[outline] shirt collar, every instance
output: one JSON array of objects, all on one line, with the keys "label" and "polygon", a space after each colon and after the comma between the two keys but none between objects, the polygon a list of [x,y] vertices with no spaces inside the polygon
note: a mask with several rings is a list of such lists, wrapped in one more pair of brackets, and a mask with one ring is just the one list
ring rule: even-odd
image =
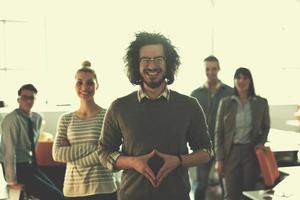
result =
[{"label": "shirt collar", "polygon": [[[166,99],[167,100],[169,100],[170,96],[170,91],[167,86],[167,84],[164,89],[160,95],[155,98],[158,99],[162,97]],[[137,97],[139,102],[141,102],[141,100],[145,98],[150,99],[150,98],[143,90],[141,86],[140,88],[137,92]]]},{"label": "shirt collar", "polygon": [[231,99],[237,102],[240,102],[239,97],[235,95],[234,95],[230,97],[232,98]]},{"label": "shirt collar", "polygon": [[18,108],[16,109],[17,113],[20,113],[18,114],[24,117],[24,118],[29,119],[30,119],[32,115],[31,111],[29,115],[27,114],[19,108]]},{"label": "shirt collar", "polygon": [[[216,86],[217,91],[220,87],[221,87],[222,83],[219,79]],[[203,87],[208,89],[209,88],[208,81],[206,81],[203,86]]]},{"label": "shirt collar", "polygon": [[[232,99],[238,102],[240,102],[240,100],[238,96],[234,95],[232,95],[231,98]],[[250,102],[251,101],[255,101],[256,99],[255,95],[254,97],[250,96],[249,96],[247,100]]]}]

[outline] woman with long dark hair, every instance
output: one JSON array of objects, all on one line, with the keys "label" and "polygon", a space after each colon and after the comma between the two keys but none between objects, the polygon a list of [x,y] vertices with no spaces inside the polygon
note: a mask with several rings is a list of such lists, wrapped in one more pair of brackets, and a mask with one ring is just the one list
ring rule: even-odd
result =
[{"label": "woman with long dark hair", "polygon": [[242,199],[242,191],[255,189],[255,185],[260,173],[258,162],[255,153],[255,148],[264,148],[264,143],[266,142],[270,126],[269,107],[266,99],[256,95],[252,76],[250,70],[246,68],[238,68],[235,73],[234,78],[234,88],[235,94],[221,100],[217,116],[215,135],[216,164],[216,168],[219,175],[224,175],[229,199],[232,200],[238,200]]}]

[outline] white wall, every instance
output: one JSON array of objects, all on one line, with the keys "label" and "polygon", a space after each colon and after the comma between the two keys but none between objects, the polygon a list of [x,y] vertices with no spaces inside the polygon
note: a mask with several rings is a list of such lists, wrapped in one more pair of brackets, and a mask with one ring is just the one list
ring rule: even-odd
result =
[{"label": "white wall", "polygon": [[[285,122],[288,120],[295,120],[294,114],[297,110],[297,106],[295,105],[271,105],[270,107],[271,127],[271,128],[284,130],[300,132],[300,127],[289,125]],[[51,133],[55,133],[56,129],[57,121],[60,115],[66,112],[67,111],[62,111],[58,112],[43,112],[46,122],[45,132],[46,131]]]},{"label": "white wall", "polygon": [[[295,105],[272,105],[270,106],[271,128],[284,130],[300,132],[300,126],[292,126],[287,124],[286,121],[289,120],[295,120],[294,114],[297,110],[297,106]],[[62,114],[73,110],[69,107],[61,107],[56,109],[56,111],[44,111],[40,112],[43,114],[46,124],[45,125],[44,131],[48,132],[54,135],[56,134],[57,123],[59,118]],[[0,123],[5,114],[2,109],[1,111],[0,109]],[[59,109],[60,111],[57,110]]]},{"label": "white wall", "polygon": [[[296,104],[300,102],[300,93],[296,92],[299,84],[300,62],[297,55],[300,50],[300,28],[299,24],[300,14],[300,2],[295,0],[276,1],[272,0],[243,0],[209,1],[189,0],[188,2],[179,0],[154,0],[150,2],[145,0],[107,1],[92,0],[84,1],[30,0],[26,1],[0,0],[0,63],[0,67],[8,67],[8,70],[0,70],[0,87],[1,95],[0,100],[4,100],[13,109],[16,105],[16,92],[21,84],[31,82],[36,85],[39,91],[37,102],[38,109],[45,110],[58,104],[69,104],[76,105],[78,100],[74,91],[74,73],[84,59],[89,59],[98,74],[100,86],[96,96],[97,102],[104,107],[108,107],[111,101],[135,89],[129,82],[124,71],[123,57],[127,46],[134,37],[134,33],[140,31],[150,31],[161,32],[170,38],[173,43],[178,49],[182,62],[177,78],[171,88],[187,94],[200,85],[206,80],[202,60],[210,54],[214,54],[220,59],[221,67],[220,78],[229,85],[233,85],[233,75],[236,68],[242,66],[250,68],[253,74],[257,93],[267,98],[271,105],[285,105]],[[4,23],[2,19],[11,20],[21,20],[21,22],[8,22]]]}]

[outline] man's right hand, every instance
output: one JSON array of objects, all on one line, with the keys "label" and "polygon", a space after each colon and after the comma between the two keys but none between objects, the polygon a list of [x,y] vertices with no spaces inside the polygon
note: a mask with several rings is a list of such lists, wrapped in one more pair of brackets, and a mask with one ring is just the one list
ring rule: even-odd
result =
[{"label": "man's right hand", "polygon": [[150,181],[154,188],[156,185],[156,178],[153,171],[152,170],[149,166],[148,164],[148,160],[154,156],[155,156],[155,152],[154,149],[151,153],[147,154],[141,156],[133,157],[133,160],[132,165],[134,169],[143,175]]},{"label": "man's right hand", "polygon": [[25,187],[24,186],[23,184],[9,184],[9,186],[8,184],[9,188],[21,190]]},{"label": "man's right hand", "polygon": [[70,143],[67,139],[63,138],[62,138],[60,142],[60,145],[64,147],[71,146]]},{"label": "man's right hand", "polygon": [[219,176],[223,176],[223,174],[224,168],[223,170],[224,166],[223,161],[216,161],[215,166],[215,168]]}]

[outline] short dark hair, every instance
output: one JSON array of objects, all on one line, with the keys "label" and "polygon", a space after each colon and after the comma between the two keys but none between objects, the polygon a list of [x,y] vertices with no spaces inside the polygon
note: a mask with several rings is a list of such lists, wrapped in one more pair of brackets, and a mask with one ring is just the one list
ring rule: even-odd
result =
[{"label": "short dark hair", "polygon": [[[251,73],[249,69],[242,67],[241,67],[236,70],[234,75],[234,79],[236,79],[241,75],[242,75],[249,79],[250,81],[250,82],[248,90],[248,95],[252,97],[256,96],[254,85],[253,79]],[[234,93],[237,97],[238,95],[239,97],[238,92],[235,85],[234,86]]]},{"label": "short dark hair", "polygon": [[166,60],[167,73],[166,74],[167,84],[172,84],[174,81],[174,77],[177,71],[180,64],[180,58],[176,50],[176,47],[172,45],[170,40],[163,35],[159,33],[140,32],[135,34],[136,38],[135,40],[131,42],[127,49],[127,53],[124,57],[125,66],[127,71],[127,76],[130,82],[134,85],[142,85],[142,79],[139,72],[139,51],[142,47],[146,45],[157,44],[161,44],[163,47]]},{"label": "short dark hair", "polygon": [[34,92],[34,94],[37,94],[38,92],[36,88],[31,84],[26,84],[22,86],[21,87],[18,91],[18,96],[20,96],[23,90],[28,90]]},{"label": "short dark hair", "polygon": [[207,62],[217,62],[218,63],[218,67],[220,68],[219,63],[219,61],[215,56],[211,55],[207,57],[202,61]]}]

